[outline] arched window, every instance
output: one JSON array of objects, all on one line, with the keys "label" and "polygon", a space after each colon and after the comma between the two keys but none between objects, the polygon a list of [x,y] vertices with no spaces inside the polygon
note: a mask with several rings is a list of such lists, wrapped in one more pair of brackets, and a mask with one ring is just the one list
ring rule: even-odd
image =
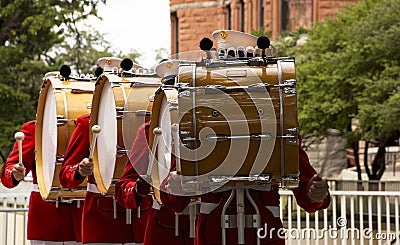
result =
[{"label": "arched window", "polygon": [[232,27],[232,18],[231,5],[229,4],[227,5],[226,6],[226,10],[227,16],[226,14],[227,22],[227,29],[229,29],[229,31]]},{"label": "arched window", "polygon": [[240,5],[241,9],[240,10],[241,12],[240,17],[241,15],[240,19],[241,17],[240,27],[242,32],[246,31],[245,30],[245,14],[244,1],[242,0],[240,0]]},{"label": "arched window", "polygon": [[312,23],[313,9],[313,0],[282,0],[282,17],[281,21],[282,25],[282,31],[294,31],[301,27],[306,28],[310,28]]},{"label": "arched window", "polygon": [[259,16],[260,20],[259,23],[260,23],[259,27],[262,28],[264,27],[264,0],[259,0]]},{"label": "arched window", "polygon": [[171,13],[172,26],[173,40],[174,40],[172,52],[177,53],[179,53],[179,23],[176,11]]}]

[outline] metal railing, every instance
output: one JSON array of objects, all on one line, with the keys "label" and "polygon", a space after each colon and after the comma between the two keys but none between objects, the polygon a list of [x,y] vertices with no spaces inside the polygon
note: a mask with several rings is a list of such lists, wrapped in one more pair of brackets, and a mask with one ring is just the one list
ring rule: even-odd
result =
[{"label": "metal railing", "polygon": [[400,244],[400,236],[399,229],[400,219],[399,214],[400,192],[396,191],[330,191],[331,197],[331,204],[328,208],[312,214],[306,212],[297,205],[294,197],[291,191],[280,191],[281,197],[281,206],[280,210],[282,219],[284,223],[284,233],[288,244],[352,244],[370,245],[375,244]]},{"label": "metal railing", "polygon": [[[330,244],[334,245],[338,244],[385,245],[393,244],[400,245],[400,224],[399,207],[400,199],[400,191],[353,191],[331,190],[331,204],[328,208],[312,214],[306,212],[298,206],[292,191],[280,190],[281,200],[280,214],[284,224],[284,228],[281,234],[285,236],[288,244],[308,245],[315,244]],[[0,239],[1,245],[18,244],[28,244],[26,237],[26,228],[29,194],[8,194],[0,193]],[[262,224],[260,229],[264,228],[264,224]]]},{"label": "metal railing", "polygon": [[28,212],[28,205],[29,201],[30,193],[12,193],[14,194],[6,193],[0,193],[0,238],[1,245],[20,245],[28,244],[26,233]]}]

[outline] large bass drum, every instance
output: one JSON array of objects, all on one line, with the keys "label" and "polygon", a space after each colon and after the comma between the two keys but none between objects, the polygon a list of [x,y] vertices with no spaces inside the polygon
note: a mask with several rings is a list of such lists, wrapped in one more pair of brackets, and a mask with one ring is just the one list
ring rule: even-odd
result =
[{"label": "large bass drum", "polygon": [[[145,122],[149,122],[154,93],[160,84],[160,78],[155,75],[146,75],[127,77],[123,77],[113,74],[103,74],[98,80],[96,84],[91,113],[91,126],[99,125],[102,131],[98,134],[93,156],[94,166],[94,175],[98,190],[104,194],[114,194],[114,185],[122,175],[136,135],[137,129]],[[93,138],[93,133],[91,132],[91,141]]]},{"label": "large bass drum", "polygon": [[72,79],[66,80],[60,79],[58,74],[45,78],[41,88],[38,102],[37,113],[36,139],[35,143],[36,153],[36,170],[39,189],[42,198],[49,200],[77,198],[80,199],[85,197],[86,191],[86,181],[75,189],[68,189],[61,186],[59,179],[59,174],[68,144],[70,138],[73,132],[76,127],[75,120],[82,115],[90,113],[92,100],[95,84],[91,79],[81,81]]},{"label": "large bass drum", "polygon": [[238,62],[231,61],[228,65],[206,67],[200,63],[190,62],[182,62],[179,66],[178,78],[175,88],[162,90],[156,95],[153,107],[151,130],[161,128],[161,136],[150,135],[150,143],[157,163],[154,177],[163,181],[172,155],[176,155],[176,166],[183,179],[183,187],[188,191],[210,191],[227,184],[235,185],[238,181],[252,185],[269,184],[279,184],[286,187],[296,187],[299,173],[298,158],[299,151],[298,138],[297,101],[294,60],[290,58],[269,58],[268,63],[260,65],[256,63],[251,66]]}]

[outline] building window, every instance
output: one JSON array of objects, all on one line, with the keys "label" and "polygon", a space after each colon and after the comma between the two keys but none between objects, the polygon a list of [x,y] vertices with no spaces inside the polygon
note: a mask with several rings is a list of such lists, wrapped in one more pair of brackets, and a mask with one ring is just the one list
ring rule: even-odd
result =
[{"label": "building window", "polygon": [[173,31],[172,29],[174,43],[173,44],[173,48],[172,52],[177,53],[179,53],[179,24],[177,14],[178,13],[175,12],[171,13],[171,18],[173,25],[172,24]]},{"label": "building window", "polygon": [[282,0],[282,31],[296,31],[300,27],[308,29],[311,28],[312,21],[313,7],[313,0]]},{"label": "building window", "polygon": [[245,14],[244,1],[242,0],[240,0],[240,6],[241,10],[240,8],[241,14],[241,24],[240,22],[241,27],[239,28],[241,28],[241,32],[244,32],[245,30]]},{"label": "building window", "polygon": [[229,31],[232,27],[232,15],[231,8],[230,4],[226,6],[227,16],[226,14],[227,20],[227,28]]},{"label": "building window", "polygon": [[264,0],[259,0],[259,13],[260,23],[259,27],[262,28],[264,27]]}]

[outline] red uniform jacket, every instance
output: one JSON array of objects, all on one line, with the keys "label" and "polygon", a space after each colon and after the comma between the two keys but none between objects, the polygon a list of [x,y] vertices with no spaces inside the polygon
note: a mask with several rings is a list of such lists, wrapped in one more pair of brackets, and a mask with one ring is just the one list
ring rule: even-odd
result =
[{"label": "red uniform jacket", "polygon": [[[54,201],[44,201],[38,191],[34,190],[30,194],[27,228],[27,238],[30,240],[53,241],[81,241],[81,223],[82,207],[78,208],[76,203],[65,203],[61,202],[57,208]],[[36,121],[31,121],[24,124],[21,129],[25,136],[22,142],[22,155],[23,163],[26,169],[26,173],[32,170],[33,184],[37,186],[37,180],[35,160],[35,135]],[[5,187],[10,188],[16,187],[19,183],[12,175],[13,165],[19,162],[18,142],[16,142],[12,151],[3,167],[1,174],[1,181]]]},{"label": "red uniform jacket", "polygon": [[[133,224],[127,224],[126,219],[126,209],[117,204],[117,218],[114,220],[113,205],[113,196],[105,196],[96,192],[88,191],[86,195],[83,209],[82,226],[82,239],[83,243],[130,243],[134,242],[138,243],[143,242],[144,230],[146,223],[148,211],[144,209],[140,218],[137,218],[136,210],[132,210],[131,220]],[[74,188],[80,184],[85,180],[79,174],[77,170],[79,164],[82,159],[88,157],[90,144],[89,139],[89,125],[90,115],[86,115],[77,119],[77,126],[72,135],[70,140],[63,165],[60,171],[60,181],[62,185],[68,188]],[[95,185],[95,180],[93,174],[88,177],[88,183]]]},{"label": "red uniform jacket", "polygon": [[[227,201],[231,191],[225,191],[223,192],[213,192],[205,194],[201,196],[201,209],[197,220],[195,242],[196,245],[215,245],[222,244],[221,216],[223,207]],[[267,224],[268,231],[263,231],[260,235],[267,234],[265,238],[261,240],[261,244],[285,244],[285,240],[279,239],[276,231],[283,227],[279,214],[279,206],[280,198],[278,186],[273,186],[270,191],[249,190],[250,194],[254,200],[260,212],[262,229]],[[306,211],[312,213],[327,208],[330,204],[330,198],[329,194],[321,203],[312,203],[308,196],[309,187],[308,185],[311,178],[316,172],[310,164],[306,152],[299,146],[299,160],[300,182],[298,188],[293,190],[297,203]],[[163,204],[168,206],[171,209],[182,209],[185,203],[191,198],[171,195],[164,192],[161,196]],[[257,229],[253,228],[245,228],[245,244],[256,244],[257,234]],[[226,244],[238,244],[237,229],[228,228],[226,230]],[[255,214],[253,207],[246,197],[245,200],[245,214]],[[236,214],[236,198],[234,198],[227,210],[225,214]]]},{"label": "red uniform jacket", "polygon": [[[179,233],[177,237],[175,234],[175,213],[164,206],[160,206],[154,201],[153,209],[152,209],[148,220],[145,234],[144,245],[174,244],[181,245],[188,245],[193,244],[193,239],[189,239],[189,226],[188,215],[179,215]],[[139,172],[144,173],[145,169],[147,169],[149,152],[147,144],[143,144],[148,141],[149,133],[149,124],[145,123],[139,128],[134,145],[134,152],[131,157],[132,165],[127,165],[123,175],[116,185],[116,196],[117,202],[127,208],[135,208],[139,205],[137,196],[135,196],[134,191],[138,175],[136,170],[140,168]],[[136,149],[142,149],[142,151],[136,151]],[[146,139],[144,133],[145,131]]]}]

